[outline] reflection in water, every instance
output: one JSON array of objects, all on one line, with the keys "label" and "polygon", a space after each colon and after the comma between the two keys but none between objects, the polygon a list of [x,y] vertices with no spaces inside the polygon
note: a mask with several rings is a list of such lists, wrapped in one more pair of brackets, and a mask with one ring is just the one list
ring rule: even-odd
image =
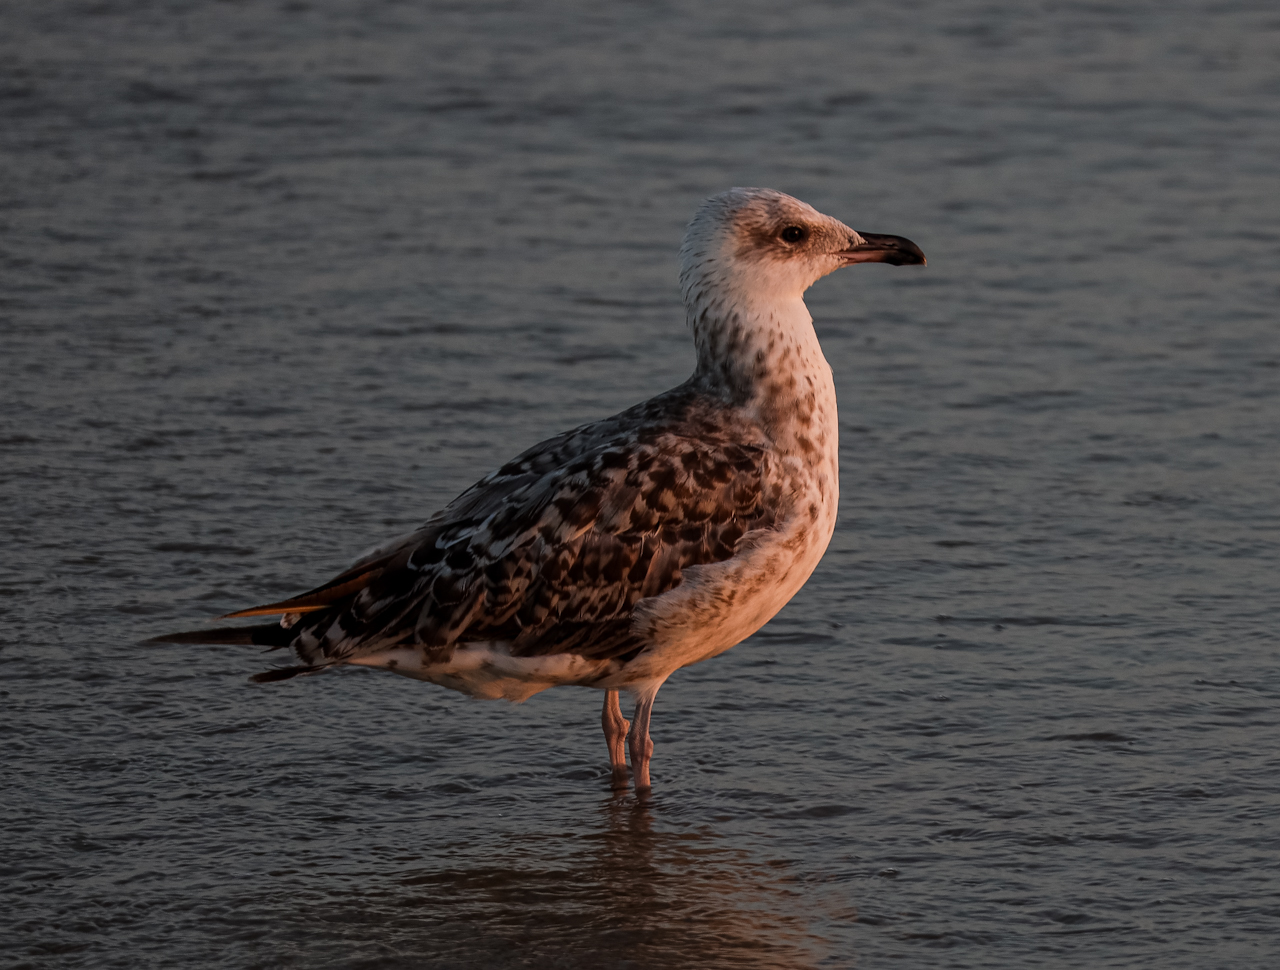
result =
[{"label": "reflection in water", "polygon": [[814,915],[783,863],[767,864],[722,843],[713,831],[656,831],[651,808],[628,798],[611,798],[600,807],[601,825],[586,834],[513,835],[486,843],[488,863],[403,873],[398,889],[375,895],[360,893],[359,914],[347,919],[328,904],[324,936],[341,935],[347,955],[376,941],[380,957],[343,966],[610,967],[790,968],[849,965],[809,925]]}]

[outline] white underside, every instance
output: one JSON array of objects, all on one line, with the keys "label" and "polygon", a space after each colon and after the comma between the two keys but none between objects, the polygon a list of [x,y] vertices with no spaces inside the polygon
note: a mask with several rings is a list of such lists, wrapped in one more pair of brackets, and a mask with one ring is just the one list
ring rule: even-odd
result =
[{"label": "white underside", "polygon": [[554,686],[590,683],[609,665],[609,661],[593,660],[573,654],[558,654],[534,657],[512,657],[508,645],[501,642],[461,644],[447,662],[428,663],[422,650],[406,647],[349,660],[350,664],[376,667],[450,688],[480,699],[504,699],[520,703],[533,695]]}]

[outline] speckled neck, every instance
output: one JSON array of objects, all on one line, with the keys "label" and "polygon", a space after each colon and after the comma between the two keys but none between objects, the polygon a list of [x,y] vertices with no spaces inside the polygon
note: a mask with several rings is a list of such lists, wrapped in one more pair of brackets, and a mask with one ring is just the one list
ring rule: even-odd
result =
[{"label": "speckled neck", "polygon": [[837,445],[836,399],[831,370],[819,345],[807,307],[800,295],[778,298],[774,293],[760,294],[738,279],[735,286],[691,286],[686,288],[688,319],[698,353],[694,381],[731,403],[754,411],[762,428],[782,452],[797,454],[812,462],[820,453],[835,463]]}]

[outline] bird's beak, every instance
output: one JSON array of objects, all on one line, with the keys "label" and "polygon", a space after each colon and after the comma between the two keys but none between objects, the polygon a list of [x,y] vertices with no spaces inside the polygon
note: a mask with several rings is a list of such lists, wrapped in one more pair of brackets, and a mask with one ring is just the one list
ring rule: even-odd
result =
[{"label": "bird's beak", "polygon": [[893,235],[869,233],[858,233],[865,242],[836,253],[845,265],[866,262],[882,262],[894,265],[924,265],[926,261],[925,255],[917,245],[904,237]]}]

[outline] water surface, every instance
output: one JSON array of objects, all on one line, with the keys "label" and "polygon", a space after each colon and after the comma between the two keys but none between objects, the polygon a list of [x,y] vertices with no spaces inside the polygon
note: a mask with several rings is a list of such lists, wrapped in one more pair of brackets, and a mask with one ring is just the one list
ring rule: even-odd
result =
[{"label": "water surface", "polygon": [[[0,530],[3,877],[2,958],[13,967],[876,967],[1272,967],[1280,925],[1277,509],[1280,16],[1266,3],[539,4],[104,2],[10,5],[0,37]],[[617,410],[682,380],[693,363],[675,282],[679,236],[697,201],[732,184],[777,186],[864,230],[908,235],[930,255],[925,271],[862,266],[822,281],[809,301],[842,397],[843,503],[833,547],[810,583],[768,628],[721,658],[675,675],[657,698],[653,803],[611,797],[595,692],[558,689],[513,708],[358,669],[262,689],[245,682],[264,660],[242,648],[140,647],[137,640],[314,585],[375,541],[413,527],[477,477],[541,437]]]}]

